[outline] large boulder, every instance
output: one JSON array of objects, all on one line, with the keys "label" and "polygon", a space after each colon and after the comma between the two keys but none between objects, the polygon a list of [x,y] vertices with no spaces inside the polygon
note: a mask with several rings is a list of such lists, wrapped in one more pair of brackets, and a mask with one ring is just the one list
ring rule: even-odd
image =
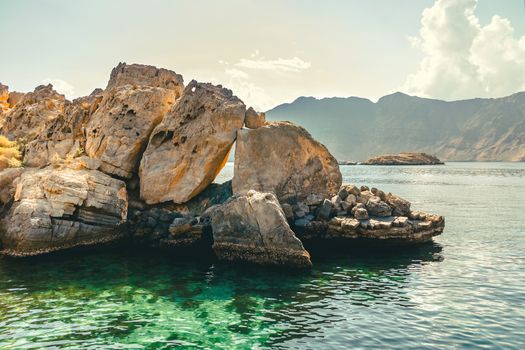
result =
[{"label": "large boulder", "polygon": [[171,201],[178,203],[186,202],[204,190],[215,178],[226,162],[231,148],[235,140],[237,132],[243,126],[246,108],[242,101],[232,94],[230,90],[218,86],[192,81],[185,89],[182,95],[171,110],[153,132],[146,150],[143,155],[140,167],[140,190],[141,198],[149,204]]},{"label": "large boulder", "polygon": [[310,256],[288,225],[284,214],[274,194],[249,191],[247,195],[234,197],[221,205],[210,209],[210,214],[214,241],[213,249],[220,260],[233,261],[246,261],[266,265],[282,265],[302,268],[311,266]]},{"label": "large boulder", "polygon": [[28,143],[25,147],[24,162],[27,167],[44,167],[54,162],[58,159],[65,159],[74,157],[79,155],[84,151],[86,142],[85,128],[90,118],[97,109],[102,99],[102,89],[96,89],[88,96],[75,99],[73,102],[66,101],[65,108],[63,115],[49,121],[46,126],[45,131],[37,135],[36,139]]},{"label": "large boulder", "polygon": [[8,104],[13,107],[3,113],[0,122],[0,134],[7,136],[13,139],[21,139],[27,141],[32,141],[37,136],[45,130],[49,122],[64,115],[64,109],[66,102],[64,95],[59,94],[54,90],[52,84],[37,86],[34,91],[23,95],[20,100],[13,106],[11,102]]},{"label": "large boulder", "polygon": [[100,106],[90,119],[86,129],[87,140],[85,149],[88,156],[101,160],[101,171],[128,179],[137,171],[141,155],[146,146],[152,131],[158,125],[180,95],[183,89],[183,81],[182,76],[171,71],[150,66],[122,63],[113,69],[108,85],[105,91]]},{"label": "large boulder", "polygon": [[110,241],[120,237],[122,233],[119,229],[127,218],[127,196],[125,183],[95,170],[47,169],[27,170],[15,181],[16,189],[13,202],[9,210],[2,214],[0,225],[0,237],[4,254],[16,256],[28,256],[83,245],[88,245]]},{"label": "large boulder", "polygon": [[299,200],[304,200],[310,195],[314,194],[324,198],[329,198],[338,193],[342,182],[342,178],[337,161],[324,146],[315,140],[305,129],[290,122],[272,122],[253,130],[243,129],[238,132],[236,147],[233,187],[234,194],[244,194],[251,189],[274,192],[281,203],[288,202],[293,203]]}]

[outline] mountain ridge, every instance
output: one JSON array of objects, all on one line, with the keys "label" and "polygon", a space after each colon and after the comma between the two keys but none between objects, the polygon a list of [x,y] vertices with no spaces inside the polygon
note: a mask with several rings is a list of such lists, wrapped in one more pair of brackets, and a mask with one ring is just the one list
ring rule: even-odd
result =
[{"label": "mountain ridge", "polygon": [[525,161],[525,92],[518,92],[508,96],[496,98],[475,98],[463,100],[447,101],[408,95],[400,91],[379,98],[376,103],[368,99],[354,96],[320,98],[300,96],[291,102],[279,105],[266,112],[267,120],[290,120],[302,125],[329,148],[339,160],[349,160],[362,161],[370,157],[388,153],[411,152],[424,152],[433,154],[446,161]]}]

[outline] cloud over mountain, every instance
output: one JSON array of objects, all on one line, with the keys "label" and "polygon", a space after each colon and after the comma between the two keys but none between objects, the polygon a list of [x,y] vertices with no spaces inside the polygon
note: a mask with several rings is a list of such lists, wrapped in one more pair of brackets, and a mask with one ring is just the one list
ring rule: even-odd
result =
[{"label": "cloud over mountain", "polygon": [[525,89],[525,36],[516,39],[511,22],[497,15],[493,16],[489,24],[483,26],[474,13],[478,0],[437,0],[433,6],[423,11],[419,36],[410,40],[424,55],[419,67],[416,72],[408,76],[401,90],[411,94],[446,99],[456,99],[476,97],[501,96]]}]

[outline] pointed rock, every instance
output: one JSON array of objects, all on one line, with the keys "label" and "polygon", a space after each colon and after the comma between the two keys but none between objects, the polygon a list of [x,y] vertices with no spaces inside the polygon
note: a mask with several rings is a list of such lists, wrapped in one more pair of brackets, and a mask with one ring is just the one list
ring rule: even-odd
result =
[{"label": "pointed rock", "polygon": [[253,191],[249,191],[247,195],[234,197],[218,207],[213,208],[210,213],[214,241],[213,249],[220,260],[233,261],[245,261],[265,265],[281,265],[300,268],[311,267],[311,263],[309,254],[290,228],[277,199],[274,194]]}]

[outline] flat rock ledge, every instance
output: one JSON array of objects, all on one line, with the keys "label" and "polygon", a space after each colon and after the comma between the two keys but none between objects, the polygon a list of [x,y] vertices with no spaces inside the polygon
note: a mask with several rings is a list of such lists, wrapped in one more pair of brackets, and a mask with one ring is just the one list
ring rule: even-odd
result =
[{"label": "flat rock ledge", "polygon": [[124,233],[119,229],[126,220],[128,203],[125,183],[96,170],[55,169],[54,168],[26,170],[14,182],[14,198],[7,201],[11,206],[2,208],[0,219],[0,239],[3,244],[1,253],[10,256],[31,256],[74,247],[105,243],[122,237]]},{"label": "flat rock ledge", "polygon": [[434,156],[424,153],[419,153],[406,152],[395,155],[383,155],[371,158],[361,164],[368,165],[441,165],[445,164],[441,160]]},{"label": "flat rock ledge", "polygon": [[403,244],[425,243],[443,232],[445,224],[445,217],[412,210],[410,202],[391,193],[386,193],[376,188],[371,189],[366,186],[343,185],[338,194],[330,199],[324,199],[318,196],[309,196],[305,202],[299,202],[294,205],[283,204],[283,208],[294,231],[301,240],[364,239]]}]

